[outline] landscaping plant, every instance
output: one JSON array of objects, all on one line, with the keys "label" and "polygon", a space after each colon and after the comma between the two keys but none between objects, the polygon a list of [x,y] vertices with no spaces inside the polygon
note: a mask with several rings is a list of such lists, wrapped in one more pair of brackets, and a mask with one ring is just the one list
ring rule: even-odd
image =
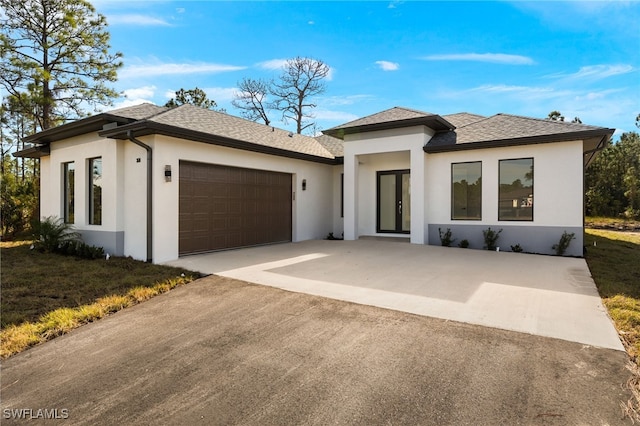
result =
[{"label": "landscaping plant", "polygon": [[80,234],[74,230],[73,226],[64,222],[62,219],[54,216],[49,216],[40,221],[35,230],[35,238],[36,236],[35,248],[45,252],[55,252],[64,244],[76,243],[80,241]]},{"label": "landscaping plant", "polygon": [[561,256],[563,255],[573,239],[575,239],[575,233],[568,233],[564,231],[558,243],[553,245],[552,248],[556,253],[556,255]]},{"label": "landscaping plant", "polygon": [[469,246],[469,241],[466,239],[464,239],[457,245],[461,248],[468,248]]},{"label": "landscaping plant", "polygon": [[488,229],[484,230],[483,231],[484,240],[485,244],[484,248],[491,251],[495,251],[496,249],[496,244],[499,237],[499,235],[503,230],[504,229],[500,229],[497,233],[489,227]]},{"label": "landscaping plant", "polygon": [[442,232],[441,228],[439,228],[439,235],[441,243],[441,245],[447,247],[451,246],[451,244],[455,242],[456,239],[452,239],[452,233],[450,229],[451,228],[447,228],[446,232]]},{"label": "landscaping plant", "polygon": [[519,242],[518,244],[512,245],[511,246],[511,250],[514,252],[519,253],[523,251],[523,249],[520,245]]}]

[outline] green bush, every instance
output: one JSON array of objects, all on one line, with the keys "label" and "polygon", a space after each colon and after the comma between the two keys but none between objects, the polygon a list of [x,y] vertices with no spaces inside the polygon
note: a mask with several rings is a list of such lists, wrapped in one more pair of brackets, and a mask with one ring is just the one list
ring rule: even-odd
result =
[{"label": "green bush", "polygon": [[520,245],[519,242],[518,244],[512,245],[511,246],[511,250],[514,252],[519,253],[523,251],[523,249]]},{"label": "green bush", "polygon": [[86,259],[94,259],[103,258],[105,255],[104,249],[100,247],[89,245],[79,241],[65,241],[59,245],[55,252],[65,255],[78,257]]},{"label": "green bush", "polygon": [[496,244],[499,237],[499,235],[503,230],[504,229],[500,229],[497,233],[489,227],[488,229],[484,230],[483,229],[483,233],[485,244],[484,248],[488,250],[495,251],[496,249]]},{"label": "green bush", "polygon": [[451,228],[447,228],[446,232],[442,232],[441,228],[439,228],[439,236],[441,241],[441,245],[447,247],[448,247],[453,243],[454,243],[456,239],[452,239],[452,233],[450,229]]},{"label": "green bush", "polygon": [[466,239],[464,239],[457,245],[461,248],[468,248],[469,246],[469,241]]},{"label": "green bush", "polygon": [[80,241],[80,234],[74,230],[73,226],[64,222],[62,219],[54,216],[49,216],[40,221],[40,223],[36,226],[35,233],[36,240],[35,247],[40,250],[47,252],[55,252],[59,250],[62,245]]},{"label": "green bush", "polygon": [[575,233],[568,233],[564,231],[558,243],[553,245],[552,248],[556,253],[556,255],[561,256],[563,255],[573,239],[575,239]]}]

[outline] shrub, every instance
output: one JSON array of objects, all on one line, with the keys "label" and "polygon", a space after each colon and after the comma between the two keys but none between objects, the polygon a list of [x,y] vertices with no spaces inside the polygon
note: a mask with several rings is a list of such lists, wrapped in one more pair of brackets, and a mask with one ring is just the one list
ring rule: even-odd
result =
[{"label": "shrub", "polygon": [[54,216],[49,216],[40,221],[40,223],[36,226],[35,235],[37,240],[35,246],[40,250],[47,252],[56,252],[61,246],[80,241],[80,234],[74,231],[73,226],[64,222],[62,219]]},{"label": "shrub", "polygon": [[469,241],[466,239],[464,239],[457,245],[461,248],[468,248],[469,246]]},{"label": "shrub", "polygon": [[441,245],[447,247],[448,247],[453,243],[454,243],[456,239],[452,239],[452,233],[450,229],[451,228],[447,228],[446,232],[442,232],[441,228],[439,228],[439,236],[441,241]]},{"label": "shrub", "polygon": [[516,245],[511,245],[511,250],[514,252],[519,253],[523,251],[523,248],[519,245],[521,244],[514,244]]},{"label": "shrub", "polygon": [[491,251],[495,251],[496,249],[496,244],[499,237],[499,235],[503,230],[504,229],[500,229],[497,233],[489,227],[488,229],[484,230],[483,229],[483,233],[485,244],[484,248]]},{"label": "shrub", "polygon": [[575,233],[568,233],[564,231],[558,243],[553,245],[552,248],[556,253],[556,255],[561,256],[563,255],[573,239],[575,239]]}]

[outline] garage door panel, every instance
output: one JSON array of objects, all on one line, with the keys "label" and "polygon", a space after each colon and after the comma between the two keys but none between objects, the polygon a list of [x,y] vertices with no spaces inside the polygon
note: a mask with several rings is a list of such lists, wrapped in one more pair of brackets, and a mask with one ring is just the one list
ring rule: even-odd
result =
[{"label": "garage door panel", "polygon": [[179,254],[185,254],[279,242],[291,241],[292,208],[292,186],[290,174],[187,162],[180,162],[179,197]]}]

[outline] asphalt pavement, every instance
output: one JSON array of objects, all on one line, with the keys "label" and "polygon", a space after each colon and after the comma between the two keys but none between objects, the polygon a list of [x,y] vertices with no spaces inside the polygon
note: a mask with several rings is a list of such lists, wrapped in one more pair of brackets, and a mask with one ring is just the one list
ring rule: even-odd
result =
[{"label": "asphalt pavement", "polygon": [[422,316],[256,285],[212,275],[78,329],[2,362],[1,390],[2,424],[26,423],[15,417],[58,416],[60,424],[293,425],[607,425],[626,424],[620,405],[630,397],[624,386],[629,376],[626,353],[557,339]]}]

